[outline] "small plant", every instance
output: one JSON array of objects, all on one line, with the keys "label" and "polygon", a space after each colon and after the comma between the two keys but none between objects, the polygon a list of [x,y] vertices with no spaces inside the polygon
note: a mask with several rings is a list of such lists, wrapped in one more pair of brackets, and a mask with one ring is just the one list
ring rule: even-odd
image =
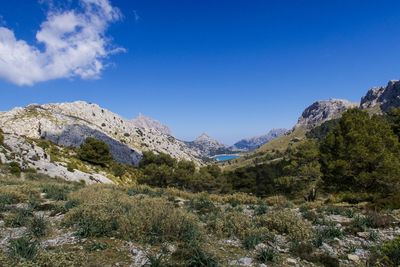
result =
[{"label": "small plant", "polygon": [[265,214],[268,212],[268,207],[265,203],[261,203],[263,204],[258,205],[255,210],[254,213],[257,216]]},{"label": "small plant", "polygon": [[100,251],[105,250],[110,247],[109,246],[107,243],[94,242],[91,242],[91,243],[85,246],[85,249],[89,251]]},{"label": "small plant", "polygon": [[17,198],[14,194],[10,194],[6,193],[2,194],[0,192],[0,204],[6,205],[18,203],[19,202]]},{"label": "small plant", "polygon": [[325,227],[316,231],[313,243],[316,247],[320,247],[326,240],[331,240],[335,238],[341,238],[343,237],[343,233],[341,229],[340,229],[335,226],[331,225],[326,227]]},{"label": "small plant", "polygon": [[28,226],[28,229],[32,236],[37,237],[41,237],[45,236],[48,230],[48,224],[46,220],[43,216],[34,216],[30,222]]},{"label": "small plant", "polygon": [[64,185],[48,184],[44,184],[42,187],[42,192],[45,193],[47,198],[54,200],[67,200],[67,196],[71,190],[69,186]]},{"label": "small plant", "polygon": [[350,229],[355,232],[365,231],[373,225],[373,223],[372,219],[366,216],[362,216],[358,215],[356,216],[355,216],[350,225]]},{"label": "small plant", "polygon": [[275,250],[271,248],[262,248],[258,253],[256,257],[257,259],[260,263],[267,263],[276,261],[278,256],[277,252],[275,252]]},{"label": "small plant", "polygon": [[295,255],[303,259],[308,261],[312,261],[312,254],[314,250],[314,249],[313,245],[309,242],[303,242],[295,241],[291,243],[290,248],[290,252]]},{"label": "small plant", "polygon": [[165,255],[163,254],[158,254],[154,255],[152,254],[148,254],[147,257],[147,261],[145,265],[145,266],[154,267],[163,267],[167,266],[167,261],[166,263]]},{"label": "small plant", "polygon": [[21,168],[19,164],[20,163],[14,162],[10,162],[9,165],[9,169],[10,173],[16,176],[20,176],[21,174]]},{"label": "small plant", "polygon": [[10,214],[6,217],[5,221],[5,225],[9,227],[21,227],[26,225],[29,221],[29,220],[33,215],[31,210],[27,209],[19,209],[15,210]]},{"label": "small plant", "polygon": [[381,248],[380,251],[381,255],[381,259],[380,262],[388,264],[384,266],[399,266],[400,264],[400,237],[398,237],[393,240],[385,242]]},{"label": "small plant", "polygon": [[21,258],[27,260],[33,260],[36,256],[38,252],[38,244],[34,241],[33,241],[28,237],[25,237],[27,236],[15,239],[11,239],[8,246],[9,253],[11,257],[16,258]]},{"label": "small plant", "polygon": [[213,267],[219,267],[218,263],[214,257],[206,252],[201,248],[197,245],[196,245],[190,249],[189,255],[190,257],[186,264],[186,266],[191,267],[198,267],[202,266]]},{"label": "small plant", "polygon": [[200,214],[204,214],[216,211],[217,209],[213,202],[206,196],[208,195],[202,195],[198,197],[191,199],[189,203],[189,209],[192,210],[198,211]]},{"label": "small plant", "polygon": [[251,236],[247,236],[243,239],[242,244],[246,249],[251,250],[249,249],[254,249],[258,244],[262,242],[262,237],[258,235],[249,235]]},{"label": "small plant", "polygon": [[380,237],[378,232],[374,230],[370,230],[368,235],[368,239],[372,241],[377,241],[381,238]]},{"label": "small plant", "polygon": [[290,210],[278,210],[269,213],[258,218],[258,222],[259,226],[265,226],[272,230],[276,230],[280,233],[288,234],[289,238],[293,240],[302,240],[311,236],[312,232],[312,228],[310,223],[304,220],[294,212]]}]

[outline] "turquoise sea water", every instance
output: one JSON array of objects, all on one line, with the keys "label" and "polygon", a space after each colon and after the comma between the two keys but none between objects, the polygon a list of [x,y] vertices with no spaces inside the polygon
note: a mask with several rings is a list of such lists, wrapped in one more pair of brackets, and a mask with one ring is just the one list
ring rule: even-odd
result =
[{"label": "turquoise sea water", "polygon": [[240,156],[234,155],[217,155],[213,157],[215,160],[220,161],[226,161],[238,158]]}]

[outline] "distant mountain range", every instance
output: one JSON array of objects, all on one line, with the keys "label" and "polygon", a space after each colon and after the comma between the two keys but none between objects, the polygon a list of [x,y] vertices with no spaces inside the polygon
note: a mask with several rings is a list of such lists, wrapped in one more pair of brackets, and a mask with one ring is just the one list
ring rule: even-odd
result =
[{"label": "distant mountain range", "polygon": [[270,130],[267,134],[255,137],[244,139],[241,140],[235,143],[230,149],[234,151],[251,151],[256,149],[270,141],[284,134],[289,131],[286,129],[281,129],[283,128],[279,129],[274,129]]}]

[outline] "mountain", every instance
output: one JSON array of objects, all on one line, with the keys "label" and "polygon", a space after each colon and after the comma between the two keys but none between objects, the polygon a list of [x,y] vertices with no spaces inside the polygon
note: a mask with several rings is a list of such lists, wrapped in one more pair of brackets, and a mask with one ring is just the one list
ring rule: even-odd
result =
[{"label": "mountain", "polygon": [[232,151],[224,145],[222,144],[205,133],[203,133],[193,141],[187,142],[186,141],[187,146],[194,150],[198,153],[203,157],[211,157],[218,154],[231,153],[232,153]]},{"label": "mountain", "polygon": [[163,124],[157,120],[151,118],[142,114],[139,114],[136,118],[131,121],[136,127],[143,129],[148,129],[146,130],[152,129],[156,130],[163,134],[168,135],[172,135],[171,131],[168,126],[167,126]]},{"label": "mountain", "polygon": [[324,100],[315,102],[305,109],[298,120],[298,121],[294,128],[303,127],[307,129],[310,129],[321,124],[326,121],[340,117],[342,113],[346,111],[347,109],[357,107],[359,103],[353,103],[346,100],[338,99],[331,99],[329,100]]},{"label": "mountain", "polygon": [[[114,113],[94,104],[81,101],[69,103],[46,104],[42,105],[33,104],[23,108],[15,108],[7,112],[0,113],[0,125],[5,134],[5,142],[8,149],[5,153],[0,152],[2,160],[8,163],[7,157],[15,153],[20,157],[16,160],[28,167],[32,167],[49,175],[62,177],[68,180],[77,179],[77,172],[70,173],[56,163],[45,154],[38,144],[42,140],[48,140],[60,147],[79,147],[87,137],[94,137],[103,141],[108,144],[114,159],[119,162],[133,165],[137,165],[141,159],[143,151],[149,151],[166,153],[175,158],[193,161],[201,165],[200,155],[185,144],[172,136],[164,133],[164,129],[156,129],[144,127],[138,127],[133,121],[127,120]],[[97,179],[107,181],[104,176]],[[38,159],[34,162],[29,158]]]},{"label": "mountain", "polygon": [[360,108],[365,109],[374,109],[377,111],[387,112],[390,108],[395,107],[400,107],[400,81],[397,80],[393,80],[388,82],[387,86],[377,87],[373,88],[369,90],[365,96],[361,98]]},{"label": "mountain", "polygon": [[235,143],[231,148],[233,150],[247,151],[251,151],[256,149],[268,142],[280,136],[285,134],[288,130],[286,129],[271,129],[267,134],[259,136],[246,139],[243,139]]}]

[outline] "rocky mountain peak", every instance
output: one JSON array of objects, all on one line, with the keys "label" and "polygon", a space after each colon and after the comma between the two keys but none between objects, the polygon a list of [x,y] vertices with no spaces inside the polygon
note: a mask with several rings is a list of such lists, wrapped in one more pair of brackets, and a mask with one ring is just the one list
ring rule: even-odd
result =
[{"label": "rocky mountain peak", "polygon": [[75,101],[77,102],[46,104],[42,105],[34,104],[28,106],[24,108],[16,108],[0,115],[0,123],[2,129],[9,133],[34,139],[47,139],[58,145],[67,146],[78,146],[88,137],[93,137],[102,140],[108,144],[115,159],[120,162],[134,165],[138,163],[141,158],[142,151],[150,151],[166,153],[177,159],[191,160],[200,163],[199,156],[196,151],[192,150],[182,142],[171,136],[152,128],[144,128],[138,127],[131,121],[123,118],[117,114],[112,112],[97,105],[82,101]]},{"label": "rocky mountain peak", "polygon": [[385,112],[389,110],[390,108],[395,107],[400,107],[400,81],[396,80],[390,80],[386,86],[379,87],[375,87],[369,90],[365,96],[361,100],[360,107],[363,109],[368,109],[378,107],[381,111]]},{"label": "rocky mountain peak", "polygon": [[304,110],[295,127],[295,128],[300,127],[311,128],[316,126],[326,121],[340,117],[343,112],[350,108],[357,107],[359,103],[353,103],[347,100],[339,99],[331,99],[327,100],[317,101],[311,105]]},{"label": "rocky mountain peak", "polygon": [[168,135],[172,135],[169,127],[154,119],[150,117],[146,116],[142,114],[139,114],[136,118],[131,121],[136,127],[140,128],[149,129],[153,129],[158,131],[164,134]]},{"label": "rocky mountain peak", "polygon": [[195,142],[201,142],[205,141],[218,142],[218,141],[212,138],[207,134],[205,133],[203,133],[195,139]]}]

